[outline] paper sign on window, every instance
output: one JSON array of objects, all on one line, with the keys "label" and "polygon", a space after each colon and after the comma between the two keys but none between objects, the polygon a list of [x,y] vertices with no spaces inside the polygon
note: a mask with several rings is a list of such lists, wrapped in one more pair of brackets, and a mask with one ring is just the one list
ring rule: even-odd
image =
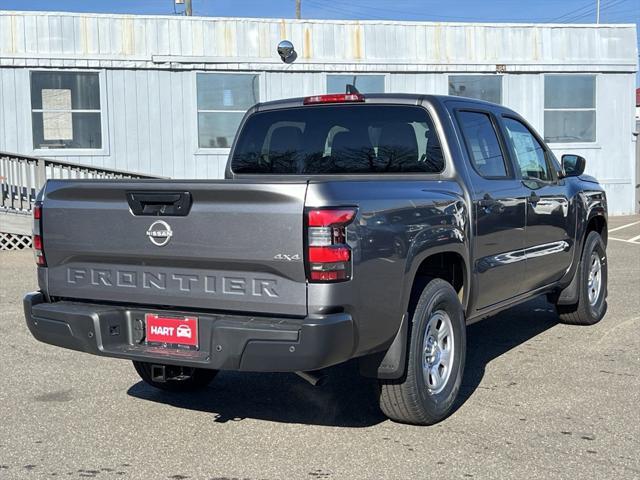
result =
[{"label": "paper sign on window", "polygon": [[42,96],[43,122],[43,132],[44,140],[73,140],[73,134],[71,94],[71,89],[42,89]]}]

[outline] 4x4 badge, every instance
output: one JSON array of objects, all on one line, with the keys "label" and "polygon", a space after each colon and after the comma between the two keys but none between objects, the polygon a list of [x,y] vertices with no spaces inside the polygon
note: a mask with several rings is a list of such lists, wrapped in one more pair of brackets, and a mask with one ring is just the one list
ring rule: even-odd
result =
[{"label": "4x4 badge", "polygon": [[302,257],[298,254],[290,255],[280,253],[274,256],[274,260],[296,261],[300,261]]},{"label": "4x4 badge", "polygon": [[161,220],[159,220],[151,224],[146,234],[154,245],[161,247],[166,245],[170,240],[173,235],[173,232],[169,224]]}]

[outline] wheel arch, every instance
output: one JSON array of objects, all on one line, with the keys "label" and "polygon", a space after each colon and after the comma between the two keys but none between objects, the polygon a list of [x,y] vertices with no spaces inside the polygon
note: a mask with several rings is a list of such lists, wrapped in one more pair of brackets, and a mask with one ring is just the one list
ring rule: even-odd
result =
[{"label": "wheel arch", "polygon": [[440,278],[451,284],[458,294],[465,312],[469,296],[470,273],[468,259],[468,254],[463,244],[456,244],[445,247],[430,249],[415,257],[407,272],[405,285],[403,289],[403,300],[404,312],[399,329],[388,349],[380,353],[364,357],[360,361],[360,371],[364,376],[382,379],[399,379],[406,373],[406,366],[408,346],[411,330],[411,314],[416,305],[420,295],[429,279]]},{"label": "wheel arch", "polygon": [[606,248],[608,241],[608,220],[606,210],[602,208],[592,208],[589,213],[583,229],[579,237],[578,247],[574,257],[575,266],[569,283],[559,291],[555,292],[548,297],[551,302],[560,305],[571,305],[576,304],[579,300],[580,291],[579,286],[580,270],[580,266],[587,237],[592,231],[598,233],[602,239]]},{"label": "wheel arch", "polygon": [[468,250],[464,244],[451,244],[437,248],[429,249],[414,257],[413,261],[407,265],[407,273],[403,290],[403,299],[404,311],[410,311],[412,299],[426,278],[440,278],[451,284],[459,295],[462,304],[465,309],[469,298],[470,272]]},{"label": "wheel arch", "polygon": [[591,231],[597,232],[601,237],[606,246],[608,242],[608,224],[606,216],[602,213],[598,212],[594,212],[589,219],[582,239],[582,245],[584,245],[586,238]]}]

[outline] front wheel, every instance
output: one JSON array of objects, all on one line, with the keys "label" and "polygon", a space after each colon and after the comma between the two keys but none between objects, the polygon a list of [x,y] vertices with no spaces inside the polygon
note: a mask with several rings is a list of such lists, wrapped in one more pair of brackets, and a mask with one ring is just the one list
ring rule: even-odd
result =
[{"label": "front wheel", "polygon": [[215,370],[165,365],[155,365],[157,367],[163,367],[165,374],[163,381],[159,381],[154,378],[152,369],[154,365],[146,362],[133,361],[134,368],[142,380],[149,385],[162,390],[176,392],[187,392],[199,390],[206,388],[219,371]]},{"label": "front wheel", "polygon": [[579,268],[577,272],[578,278],[579,298],[578,303],[571,305],[557,305],[557,309],[561,322],[568,324],[581,325],[592,325],[600,321],[606,312],[607,306],[606,298],[608,277],[606,251],[601,236],[592,230],[586,238]]},{"label": "front wheel", "polygon": [[447,282],[441,279],[433,279],[426,286],[420,296],[413,313],[407,368],[404,378],[397,380],[380,380],[380,408],[390,418],[400,422],[421,425],[430,425],[440,421],[450,414],[459,391],[463,374],[466,349],[466,328],[462,305],[453,287]]}]

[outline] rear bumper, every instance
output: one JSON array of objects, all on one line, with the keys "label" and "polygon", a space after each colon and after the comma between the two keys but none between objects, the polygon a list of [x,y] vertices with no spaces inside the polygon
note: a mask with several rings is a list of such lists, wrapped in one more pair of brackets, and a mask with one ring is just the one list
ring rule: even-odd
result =
[{"label": "rear bumper", "polygon": [[[200,350],[170,350],[139,343],[143,330],[144,313],[154,313],[154,310],[143,310],[121,306],[63,301],[49,304],[39,291],[25,295],[24,307],[27,326],[36,339],[45,343],[102,356],[157,363],[223,370],[284,372],[317,370],[348,360],[353,355],[355,336],[353,322],[350,315],[343,313],[297,319],[216,314],[199,314]],[[185,315],[190,312],[171,312]]]}]

